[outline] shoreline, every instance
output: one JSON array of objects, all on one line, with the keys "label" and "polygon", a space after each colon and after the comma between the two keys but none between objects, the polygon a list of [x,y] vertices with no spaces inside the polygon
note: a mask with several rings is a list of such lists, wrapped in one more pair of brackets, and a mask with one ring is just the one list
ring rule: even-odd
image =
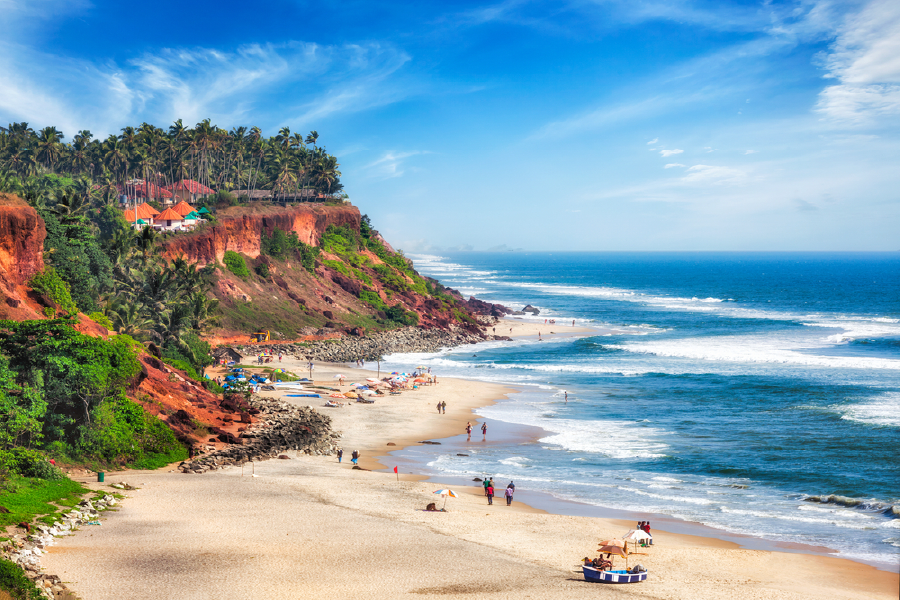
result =
[{"label": "shoreline", "polygon": [[[410,459],[408,450],[423,446],[420,441],[435,441],[443,445],[452,440],[460,442],[466,421],[473,424],[472,442],[480,441],[481,433],[477,424],[489,421],[489,442],[504,445],[512,443],[535,442],[549,433],[539,428],[490,420],[478,414],[478,409],[509,400],[509,395],[521,391],[519,386],[448,377],[439,379],[437,386],[426,386],[415,392],[403,392],[403,396],[410,394],[435,396],[444,381],[452,387],[453,403],[448,403],[448,414],[416,423],[415,427],[425,426],[420,433],[409,431],[403,435],[389,435],[391,446],[384,442],[379,444],[368,436],[359,444],[365,451],[359,462],[362,468],[393,474],[393,467],[400,464],[399,475],[409,481],[422,481],[441,486],[454,485],[481,492],[472,482],[442,474],[430,475],[422,460]],[[900,564],[895,568],[839,556],[834,548],[793,542],[785,542],[730,532],[693,521],[683,520],[659,513],[620,510],[558,497],[549,492],[526,492],[531,501],[517,500],[528,505],[529,512],[617,520],[624,524],[639,520],[650,520],[655,532],[704,538],[741,549],[798,554],[846,561],[893,574],[900,572]],[[537,333],[544,325],[519,320],[514,326],[514,338],[537,339]],[[367,369],[345,368],[340,364],[330,363],[317,367],[325,376],[340,371],[358,374],[362,379],[375,373]],[[588,335],[607,330],[600,328],[576,327],[574,332],[554,332],[554,338]],[[506,430],[506,438],[496,439],[490,435],[497,430]],[[349,424],[338,419],[333,425],[339,432]],[[373,435],[386,439],[383,430],[377,430]],[[345,447],[345,456],[353,450]],[[624,526],[630,530],[632,523]],[[387,425],[383,420],[378,425]]]},{"label": "shoreline", "polygon": [[[757,551],[718,537],[719,530],[672,531],[656,522],[653,547],[629,561],[645,565],[651,575],[646,582],[625,588],[586,583],[575,563],[596,553],[596,542],[634,527],[627,513],[598,516],[596,506],[588,516],[564,514],[559,506],[578,507],[577,503],[518,488],[511,508],[499,497],[492,507],[472,481],[452,483],[459,497],[447,500],[447,512],[424,512],[426,502],[444,502],[433,494],[437,484],[452,481],[449,477],[430,478],[410,462],[399,477],[392,472],[394,457],[421,447],[420,440],[438,441],[450,451],[467,420],[475,424],[478,409],[503,400],[516,389],[479,381],[440,377],[438,384],[344,408],[320,408],[326,398],[283,398],[287,403],[312,406],[330,417],[348,459],[339,464],[335,456],[290,455],[288,460],[263,460],[245,473],[235,467],[193,476],[167,471],[109,473],[106,484],[125,480],[138,487],[100,527],[59,541],[44,558],[45,569],[62,577],[83,600],[114,600],[127,588],[139,599],[166,596],[171,600],[192,600],[198,597],[292,597],[394,598],[405,593],[428,597],[494,598],[498,593],[517,597],[585,599],[615,593],[679,600],[727,596],[787,600],[895,598],[900,576],[852,560],[787,549]],[[543,430],[489,421],[488,444],[534,441]],[[315,364],[315,384],[334,387],[336,373],[365,379],[372,371],[335,364]],[[353,469],[349,463],[351,449],[363,450],[362,469]],[[301,359],[270,365],[304,373]],[[446,397],[448,414],[438,415],[434,404]],[[347,577],[347,560],[353,560],[353,577]],[[479,429],[472,438],[480,444]]]},{"label": "shoreline", "polygon": [[[454,377],[438,379],[460,386],[461,390],[448,405],[449,413],[427,423],[422,435],[412,431],[379,447],[370,441],[365,449],[370,452],[361,456],[359,463],[362,468],[393,473],[393,467],[399,462],[409,470],[398,473],[409,481],[424,481],[439,485],[466,485],[478,491],[477,487],[458,478],[423,473],[428,467],[420,460],[410,460],[403,451],[422,446],[421,441],[436,441],[442,444],[450,440],[460,441],[466,422],[473,424],[472,441],[480,438],[479,423],[490,420],[478,414],[478,410],[510,399],[509,395],[523,391],[521,386]],[[530,492],[534,497],[528,510],[552,514],[630,521],[647,520],[654,524],[664,524],[661,529],[654,525],[654,531],[708,538],[731,544],[736,548],[775,552],[797,553],[849,561],[889,573],[900,573],[900,564],[894,566],[837,556],[838,551],[829,547],[793,542],[784,542],[750,535],[734,533],[698,522],[679,519],[666,514],[616,509],[558,497],[549,492]],[[497,322],[498,334],[509,334],[513,340],[522,339],[538,340],[539,333],[547,341],[568,337],[582,337],[609,332],[608,328],[540,323],[538,317],[507,317]],[[502,427],[510,432],[533,430],[529,434],[515,433],[515,443],[534,442],[551,433],[537,427],[494,421],[488,433]],[[338,371],[357,372],[362,379],[375,373],[368,369],[345,368],[339,363],[323,363],[320,368],[326,376]],[[416,392],[402,392],[422,394],[423,390],[436,391],[436,386],[427,386]],[[513,439],[503,439],[498,443],[509,445]],[[343,430],[339,423],[334,425],[337,431]],[[348,458],[352,449],[345,448]]]}]

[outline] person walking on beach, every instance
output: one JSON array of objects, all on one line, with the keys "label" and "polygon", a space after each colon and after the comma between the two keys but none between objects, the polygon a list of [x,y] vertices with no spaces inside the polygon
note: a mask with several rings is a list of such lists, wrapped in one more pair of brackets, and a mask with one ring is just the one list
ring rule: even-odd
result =
[{"label": "person walking on beach", "polygon": [[357,465],[360,454],[358,450],[354,450],[352,453],[351,457],[351,462],[355,465]]},{"label": "person walking on beach", "polygon": [[467,435],[467,441],[471,441],[471,437],[472,427],[470,422],[467,422],[466,428],[465,428]]},{"label": "person walking on beach", "polygon": [[281,353],[280,352],[278,357],[279,363],[282,362],[283,354]]},{"label": "person walking on beach", "polygon": [[574,328],[575,324],[575,320],[572,321],[572,325]]},{"label": "person walking on beach", "polygon": [[343,452],[342,448],[339,448],[337,451],[337,457],[340,464],[342,461]]},{"label": "person walking on beach", "polygon": [[486,489],[486,493],[489,505],[492,505],[493,501],[494,492],[494,488],[490,483]]},{"label": "person walking on beach", "polygon": [[438,402],[437,405],[436,404],[438,414],[441,414],[441,409],[442,407],[441,402]]},{"label": "person walking on beach", "polygon": [[486,440],[486,436],[487,426],[486,422],[483,422],[481,429],[483,434],[483,441]]},{"label": "person walking on beach", "polygon": [[485,496],[487,496],[487,490],[490,484],[490,478],[486,477],[483,482],[484,492]]},{"label": "person walking on beach", "polygon": [[441,405],[442,413],[445,414],[446,414],[446,402],[442,400]]},{"label": "person walking on beach", "polygon": [[507,486],[506,491],[505,489],[506,505],[510,506],[513,500],[514,488]]}]

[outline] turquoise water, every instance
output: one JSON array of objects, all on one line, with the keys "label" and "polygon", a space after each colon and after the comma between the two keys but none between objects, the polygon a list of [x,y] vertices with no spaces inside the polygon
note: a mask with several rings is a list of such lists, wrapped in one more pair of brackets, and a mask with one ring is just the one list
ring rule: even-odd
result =
[{"label": "turquoise water", "polygon": [[426,364],[439,374],[515,384],[522,390],[507,401],[478,411],[490,420],[540,427],[544,433],[536,443],[474,446],[466,458],[428,448],[428,469],[435,475],[469,477],[487,474],[565,499],[611,508],[651,512],[771,540],[819,545],[839,550],[841,556],[896,570],[900,555],[900,254],[745,253],[648,253],[466,254],[412,257],[418,270],[467,295],[519,309],[530,303],[542,310],[535,322],[556,319],[545,331],[563,332],[573,322],[600,328],[597,335],[541,341],[490,342],[431,355],[393,355],[392,366]]}]

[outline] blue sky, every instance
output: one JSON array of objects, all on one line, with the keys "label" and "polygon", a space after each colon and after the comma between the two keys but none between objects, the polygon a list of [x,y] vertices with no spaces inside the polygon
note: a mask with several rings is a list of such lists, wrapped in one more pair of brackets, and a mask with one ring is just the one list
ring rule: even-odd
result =
[{"label": "blue sky", "polygon": [[85,127],[100,136],[146,121],[165,127],[178,117],[191,124],[209,116],[218,126],[259,125],[268,136],[284,125],[303,133],[315,128],[328,150],[338,156],[347,192],[390,241],[410,252],[504,248],[539,250],[900,250],[900,2],[694,2],[681,0],[463,3],[414,2],[174,2],[132,3],[77,0],[0,0],[0,21],[6,36],[0,43],[0,122],[27,120],[34,128],[54,123],[68,136]]}]

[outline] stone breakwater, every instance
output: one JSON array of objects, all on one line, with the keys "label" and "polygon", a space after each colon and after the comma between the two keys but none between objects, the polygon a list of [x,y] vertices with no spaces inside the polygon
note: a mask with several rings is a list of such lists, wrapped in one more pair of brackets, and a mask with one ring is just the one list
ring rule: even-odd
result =
[{"label": "stone breakwater", "polygon": [[184,474],[198,474],[230,466],[239,466],[247,462],[277,458],[281,452],[292,450],[314,455],[330,455],[336,452],[340,435],[332,430],[330,417],[320,413],[311,407],[298,407],[276,399],[252,396],[249,402],[250,406],[260,411],[258,422],[240,434],[240,443],[230,445],[193,460],[182,462],[177,468]]},{"label": "stone breakwater", "polygon": [[283,354],[306,360],[339,363],[361,360],[372,361],[384,356],[395,353],[427,353],[436,352],[443,348],[472,344],[493,339],[510,339],[502,336],[487,336],[456,327],[447,330],[410,327],[386,332],[377,332],[364,337],[344,336],[336,339],[314,342],[234,346],[235,350],[245,356],[253,356],[263,349],[276,354]]},{"label": "stone breakwater", "polygon": [[10,539],[0,544],[0,557],[12,561],[21,567],[28,578],[34,582],[47,598],[60,598],[70,592],[58,576],[42,573],[40,558],[46,551],[47,547],[55,543],[55,538],[74,534],[78,527],[84,525],[100,525],[100,513],[118,504],[117,499],[109,494],[99,498],[84,499],[70,511],[62,515],[61,519],[51,525],[39,522],[32,525],[33,529],[30,533],[13,535]]}]

